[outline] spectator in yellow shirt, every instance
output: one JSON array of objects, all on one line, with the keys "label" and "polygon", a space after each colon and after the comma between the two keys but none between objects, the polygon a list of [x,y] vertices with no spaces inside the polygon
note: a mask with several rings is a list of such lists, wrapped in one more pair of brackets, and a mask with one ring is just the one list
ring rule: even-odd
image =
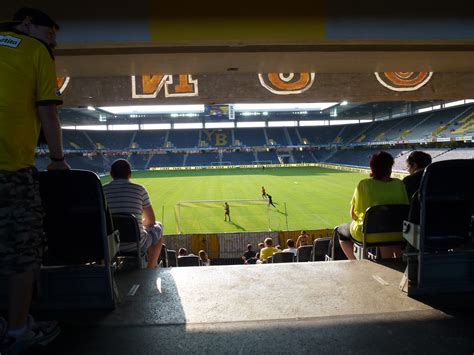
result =
[{"label": "spectator in yellow shirt", "polygon": [[[365,215],[365,211],[370,207],[378,205],[397,204],[408,204],[409,202],[405,186],[401,180],[395,178],[391,178],[392,167],[394,163],[393,157],[387,152],[381,151],[372,156],[369,163],[371,170],[370,178],[361,180],[355,190],[351,203],[351,212],[352,221],[338,226],[335,230],[335,234],[339,239],[341,247],[348,259],[352,260],[356,259],[353,250],[354,239],[362,244],[363,236],[363,222]],[[400,247],[387,247],[380,247],[381,258],[388,258],[401,255],[401,251]],[[392,233],[378,233],[371,236],[371,240],[375,242],[386,241],[396,238]]]},{"label": "spectator in yellow shirt", "polygon": [[275,247],[273,247],[273,243],[272,238],[269,237],[265,239],[264,242],[265,247],[260,251],[260,261],[264,262],[267,261],[268,257],[272,256],[274,253],[281,252],[281,250]]}]

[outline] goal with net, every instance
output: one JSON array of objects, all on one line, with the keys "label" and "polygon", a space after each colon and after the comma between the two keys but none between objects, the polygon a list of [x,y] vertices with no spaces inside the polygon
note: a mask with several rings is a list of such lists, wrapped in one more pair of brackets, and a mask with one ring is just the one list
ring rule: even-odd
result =
[{"label": "goal with net", "polygon": [[[286,225],[286,211],[285,204],[277,205],[277,208],[268,206],[268,200],[264,199],[228,199],[226,200],[203,200],[179,201],[175,206],[175,216],[178,233],[185,234],[192,230],[199,233],[206,233],[219,227],[222,232],[249,231],[280,230],[284,230]],[[224,203],[227,202],[230,208],[230,221],[224,221]]]}]

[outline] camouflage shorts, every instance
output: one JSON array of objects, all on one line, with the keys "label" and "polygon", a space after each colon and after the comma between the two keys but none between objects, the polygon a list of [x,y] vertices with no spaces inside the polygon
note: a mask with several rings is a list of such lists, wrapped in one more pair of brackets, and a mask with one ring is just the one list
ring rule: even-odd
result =
[{"label": "camouflage shorts", "polygon": [[22,170],[18,172],[10,172],[0,171],[0,273],[5,274],[18,273],[35,270],[39,268],[41,261],[41,244],[43,232],[42,224],[43,214],[39,191],[39,187],[36,168]]}]

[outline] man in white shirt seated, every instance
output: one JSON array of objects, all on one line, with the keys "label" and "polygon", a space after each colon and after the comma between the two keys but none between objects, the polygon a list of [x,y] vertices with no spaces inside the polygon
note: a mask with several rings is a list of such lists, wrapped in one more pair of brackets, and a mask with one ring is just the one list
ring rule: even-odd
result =
[{"label": "man in white shirt seated", "polygon": [[[110,175],[114,179],[103,187],[107,202],[112,214],[120,213],[133,214],[136,218],[141,231],[140,246],[143,253],[147,253],[147,268],[155,268],[161,251],[162,243],[162,235],[163,227],[161,223],[155,220],[155,216],[148,193],[145,187],[130,181],[132,175],[130,163],[126,160],[122,159],[118,159],[111,165]],[[137,246],[133,243],[121,243],[120,250],[124,252],[133,251]]]},{"label": "man in white shirt seated", "polygon": [[294,240],[290,239],[288,239],[287,242],[287,247],[289,248],[284,249],[283,252],[292,252],[296,257],[297,253],[297,249],[295,248],[295,244]]}]

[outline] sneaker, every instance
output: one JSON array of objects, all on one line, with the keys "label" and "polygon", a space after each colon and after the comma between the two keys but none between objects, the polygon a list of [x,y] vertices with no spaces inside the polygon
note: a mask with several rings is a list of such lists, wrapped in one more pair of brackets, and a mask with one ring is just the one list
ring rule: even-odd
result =
[{"label": "sneaker", "polygon": [[56,338],[60,332],[60,327],[56,321],[43,321],[35,322],[32,316],[29,314],[27,321],[27,331],[19,337],[15,338],[6,334],[2,342],[2,355],[11,355],[20,353],[31,347],[38,345],[46,345]]}]

